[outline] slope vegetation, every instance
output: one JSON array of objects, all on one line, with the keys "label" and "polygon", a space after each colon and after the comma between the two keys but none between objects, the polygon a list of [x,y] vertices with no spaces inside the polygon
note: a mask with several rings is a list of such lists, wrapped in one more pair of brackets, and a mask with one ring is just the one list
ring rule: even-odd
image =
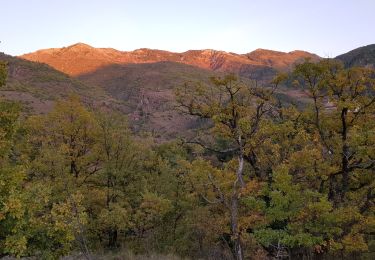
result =
[{"label": "slope vegetation", "polygon": [[358,48],[341,55],[337,56],[336,59],[340,60],[344,63],[346,67],[361,66],[375,67],[375,44],[371,44],[373,45],[369,45]]}]

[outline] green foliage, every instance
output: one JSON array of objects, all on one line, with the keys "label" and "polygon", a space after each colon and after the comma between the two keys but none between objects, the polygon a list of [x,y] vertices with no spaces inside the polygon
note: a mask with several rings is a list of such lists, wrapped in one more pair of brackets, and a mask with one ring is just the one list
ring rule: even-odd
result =
[{"label": "green foliage", "polygon": [[26,252],[27,244],[26,235],[24,231],[26,223],[27,208],[26,195],[23,189],[22,185],[25,178],[25,169],[19,162],[12,160],[13,154],[13,148],[15,147],[16,135],[19,127],[18,122],[20,109],[16,104],[8,102],[0,101],[0,203],[0,251],[2,254],[7,253],[18,256],[22,255]]},{"label": "green foliage", "polygon": [[[344,69],[341,64],[328,60],[316,64],[307,62],[296,66],[294,73],[297,77],[299,86],[307,91],[312,100],[312,105],[297,113],[287,109],[283,112],[283,122],[276,127],[272,139],[277,145],[273,151],[273,158],[277,158],[278,162],[272,170],[273,178],[265,192],[268,204],[265,211],[268,224],[254,232],[255,238],[273,254],[289,251],[288,255],[295,255],[302,248],[311,254],[334,254],[337,250],[349,257],[353,254],[366,251],[371,240],[371,224],[373,217],[373,188],[374,182],[370,176],[374,173],[373,148],[373,123],[375,99],[373,93],[375,84],[373,71],[361,68]],[[288,131],[283,136],[283,126]],[[282,147],[289,147],[284,152]]]},{"label": "green foliage", "polygon": [[367,68],[344,69],[341,64],[330,60],[324,60],[318,63],[305,62],[296,66],[292,76],[295,86],[306,92],[311,100],[310,105],[304,107],[282,106],[276,94],[279,84],[291,78],[281,74],[267,87],[242,82],[233,75],[220,78],[211,78],[210,83],[187,84],[177,91],[177,98],[183,111],[209,121],[192,139],[158,143],[146,134],[133,134],[129,129],[127,119],[122,114],[101,110],[90,110],[75,96],[57,101],[53,110],[46,114],[26,117],[20,114],[20,106],[9,102],[0,101],[0,256],[30,256],[40,259],[56,259],[62,256],[80,254],[89,259],[92,254],[116,255],[117,250],[128,249],[136,254],[171,253],[196,259],[239,259],[341,257],[351,259],[356,257],[373,258],[375,222],[374,208],[375,126],[375,72]]},{"label": "green foliage", "polygon": [[4,86],[6,82],[7,76],[7,64],[4,62],[0,62],[0,87]]}]

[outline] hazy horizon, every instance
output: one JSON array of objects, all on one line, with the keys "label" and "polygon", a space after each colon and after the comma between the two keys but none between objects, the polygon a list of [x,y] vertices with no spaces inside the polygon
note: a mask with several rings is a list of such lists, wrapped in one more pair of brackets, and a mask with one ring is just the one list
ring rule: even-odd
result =
[{"label": "hazy horizon", "polygon": [[157,49],[175,52],[182,52],[193,49],[212,49],[238,53],[247,53],[260,48],[286,52],[301,50],[317,54],[323,57],[333,57],[359,47],[375,43],[375,35],[370,33],[375,20],[372,12],[375,8],[375,1],[365,0],[353,1],[349,0],[315,1],[259,1],[212,1],[173,1],[169,0],[159,1],[121,1],[113,0],[105,1],[93,0],[52,2],[43,0],[15,0],[2,3],[3,14],[0,18],[1,24],[5,25],[0,28],[0,51],[13,55],[20,55],[42,49],[64,47],[80,42],[99,48],[113,48],[123,51],[130,51],[141,48]]}]

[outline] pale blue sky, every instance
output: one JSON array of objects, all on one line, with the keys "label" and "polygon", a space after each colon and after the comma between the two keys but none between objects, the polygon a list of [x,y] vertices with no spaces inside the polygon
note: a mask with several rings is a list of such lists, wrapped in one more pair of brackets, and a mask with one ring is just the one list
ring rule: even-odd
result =
[{"label": "pale blue sky", "polygon": [[185,51],[189,49],[215,49],[240,53],[246,53],[258,48],[286,51],[300,49],[316,53],[325,57],[332,57],[360,46],[375,43],[375,0],[225,0],[66,0],[0,0],[0,51],[14,55],[18,55],[44,48],[67,46],[77,42],[83,42],[96,47],[111,47],[121,50],[133,50],[142,47],[175,51]]}]

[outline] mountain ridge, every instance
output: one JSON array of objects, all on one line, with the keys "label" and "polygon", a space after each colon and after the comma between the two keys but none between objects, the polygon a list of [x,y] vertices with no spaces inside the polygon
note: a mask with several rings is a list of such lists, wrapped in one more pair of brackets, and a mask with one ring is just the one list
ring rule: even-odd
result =
[{"label": "mountain ridge", "polygon": [[[238,54],[210,49],[198,50],[190,50],[179,53],[143,48],[128,52],[109,48],[95,48],[82,42],[61,48],[53,48],[41,50],[18,57],[3,55],[0,59],[8,60],[10,65],[9,84],[0,94],[12,100],[18,100],[33,108],[35,113],[46,112],[51,108],[54,100],[68,95],[72,92],[77,94],[89,103],[95,106],[104,106],[128,115],[130,121],[133,128],[138,131],[152,131],[155,135],[164,138],[168,136],[176,136],[180,133],[186,133],[198,123],[190,118],[180,115],[175,109],[174,89],[186,82],[200,82],[207,83],[210,76],[219,76],[229,72],[235,72],[244,80],[256,80],[266,84],[279,72],[291,70],[295,63],[307,58],[317,61],[321,59],[319,56],[300,50],[284,52],[260,49],[244,54]],[[277,94],[286,101],[306,102],[304,94],[300,91],[283,86]],[[360,49],[360,57],[366,57],[367,49]]]},{"label": "mountain ridge", "polygon": [[352,50],[346,53],[340,55],[336,57],[336,59],[341,60],[344,64],[346,67],[359,66],[371,67],[375,68],[375,44],[372,44],[364,46]]},{"label": "mountain ridge", "polygon": [[131,51],[122,51],[111,48],[96,48],[84,43],[78,43],[65,47],[44,49],[18,56],[24,59],[32,61],[45,63],[71,76],[77,76],[92,72],[102,67],[113,64],[148,63],[167,61],[187,64],[201,68],[215,71],[234,72],[239,72],[243,67],[252,66],[267,67],[283,71],[288,70],[294,63],[307,58],[315,60],[320,60],[319,56],[308,52],[297,50],[289,52],[284,52],[262,49],[258,49],[249,53],[241,54],[210,49],[196,50],[190,50],[183,52],[173,52],[162,50],[142,48]]}]

